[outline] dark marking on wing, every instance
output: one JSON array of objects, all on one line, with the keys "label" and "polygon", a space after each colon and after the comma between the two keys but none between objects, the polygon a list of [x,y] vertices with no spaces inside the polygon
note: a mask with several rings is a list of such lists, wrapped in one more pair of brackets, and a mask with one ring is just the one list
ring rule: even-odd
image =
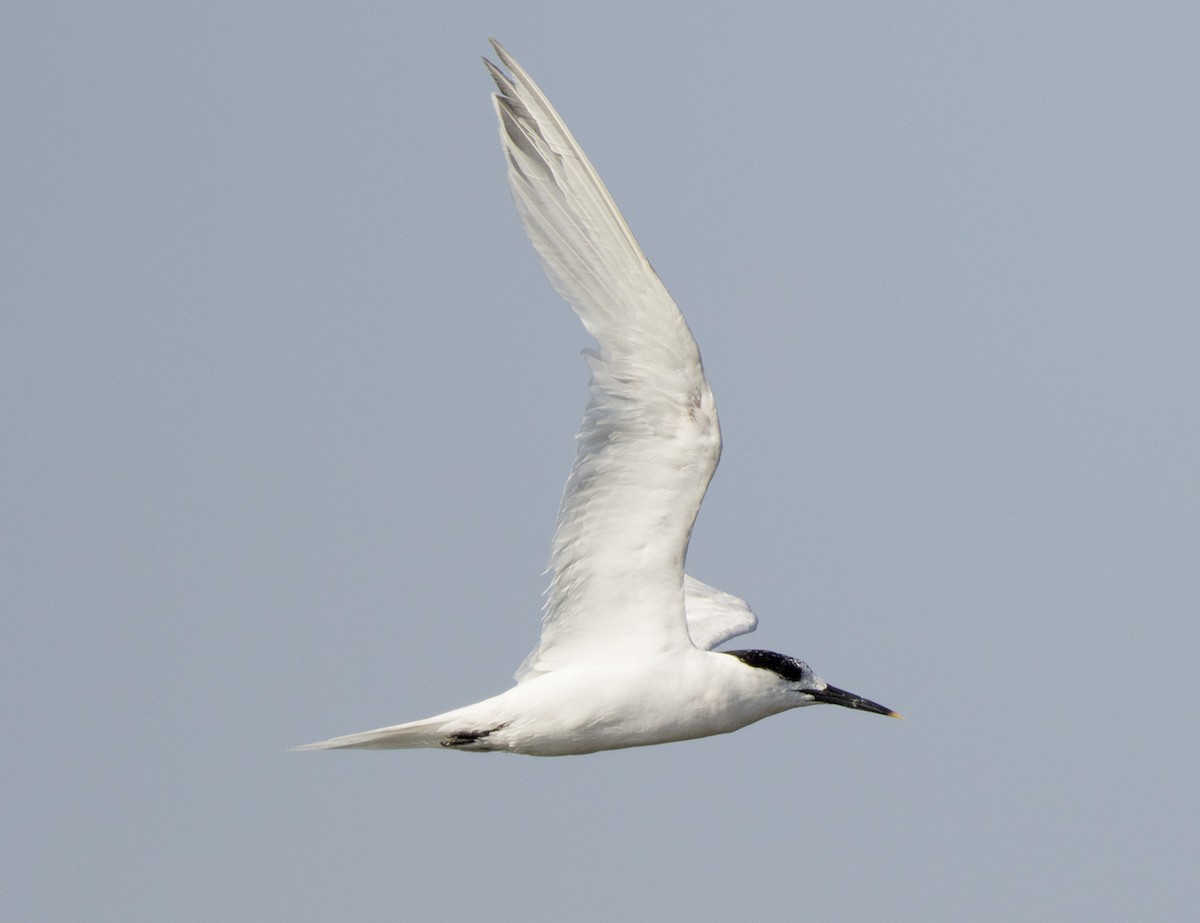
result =
[{"label": "dark marking on wing", "polygon": [[458,747],[482,751],[491,749],[483,741],[491,734],[507,726],[507,722],[487,729],[479,730],[472,730],[455,732],[440,742],[440,746],[453,748]]}]

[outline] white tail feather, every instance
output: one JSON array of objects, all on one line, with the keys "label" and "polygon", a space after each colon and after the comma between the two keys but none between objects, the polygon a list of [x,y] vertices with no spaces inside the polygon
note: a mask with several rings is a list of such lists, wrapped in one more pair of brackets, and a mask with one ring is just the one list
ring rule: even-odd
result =
[{"label": "white tail feather", "polygon": [[443,715],[388,727],[336,737],[295,747],[296,751],[328,749],[400,749],[443,746],[447,740],[446,725],[447,716]]}]

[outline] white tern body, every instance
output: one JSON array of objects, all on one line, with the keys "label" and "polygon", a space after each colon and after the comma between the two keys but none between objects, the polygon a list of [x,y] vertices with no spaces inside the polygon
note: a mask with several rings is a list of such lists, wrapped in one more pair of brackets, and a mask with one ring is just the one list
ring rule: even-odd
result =
[{"label": "white tern body", "polygon": [[321,741],[298,749],[439,747],[552,756],[661,743],[726,733],[790,708],[825,702],[895,716],[886,708],[828,685],[797,659],[766,651],[716,652],[714,647],[757,626],[747,603],[683,574],[692,525],[720,456],[721,439],[714,399],[705,378],[697,346],[678,308],[651,267],[598,176],[548,100],[519,65],[493,41],[507,74],[485,61],[500,91],[494,98],[514,203],[550,279],[599,345],[585,354],[591,371],[590,398],[579,433],[576,457],[564,490],[550,557],[551,580],[539,643],[516,672],[517,685],[493,698],[418,721]]}]

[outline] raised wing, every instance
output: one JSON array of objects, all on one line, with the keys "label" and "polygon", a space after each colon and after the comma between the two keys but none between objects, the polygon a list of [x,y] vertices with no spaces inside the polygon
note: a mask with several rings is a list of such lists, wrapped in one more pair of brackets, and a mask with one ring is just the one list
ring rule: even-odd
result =
[{"label": "raised wing", "polygon": [[496,42],[491,43],[511,76],[485,61],[500,91],[494,98],[513,197],[522,222],[555,288],[574,310],[599,346],[585,353],[591,371],[590,397],[577,438],[577,454],[564,490],[550,557],[551,578],[540,642],[517,673],[518,681],[571,664],[628,659],[632,655],[691,647],[684,607],[683,568],[692,526],[721,451],[716,405],[704,376],[698,348],[680,312],[645,257],[599,177],[557,113],[528,75]]},{"label": "raised wing", "polygon": [[740,598],[716,589],[685,574],[683,586],[684,590],[687,625],[692,642],[698,649],[711,650],[733,637],[751,632],[757,627],[757,617],[746,602]]}]

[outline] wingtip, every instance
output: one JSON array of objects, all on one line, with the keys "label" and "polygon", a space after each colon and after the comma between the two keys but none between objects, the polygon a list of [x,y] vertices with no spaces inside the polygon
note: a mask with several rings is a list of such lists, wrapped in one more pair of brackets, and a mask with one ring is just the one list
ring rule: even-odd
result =
[{"label": "wingtip", "polygon": [[493,37],[488,36],[488,41],[501,61],[507,66],[511,58],[511,57],[503,46]]},{"label": "wingtip", "polygon": [[486,57],[482,57],[482,61],[500,90],[504,92],[506,87],[509,83],[508,76],[494,63]]},{"label": "wingtip", "polygon": [[[517,92],[513,82],[513,78],[499,66],[484,55],[482,60],[500,93],[492,95],[511,98],[515,97]],[[496,51],[502,64],[512,72],[516,73],[511,59],[500,45],[493,39],[489,39]]]}]

